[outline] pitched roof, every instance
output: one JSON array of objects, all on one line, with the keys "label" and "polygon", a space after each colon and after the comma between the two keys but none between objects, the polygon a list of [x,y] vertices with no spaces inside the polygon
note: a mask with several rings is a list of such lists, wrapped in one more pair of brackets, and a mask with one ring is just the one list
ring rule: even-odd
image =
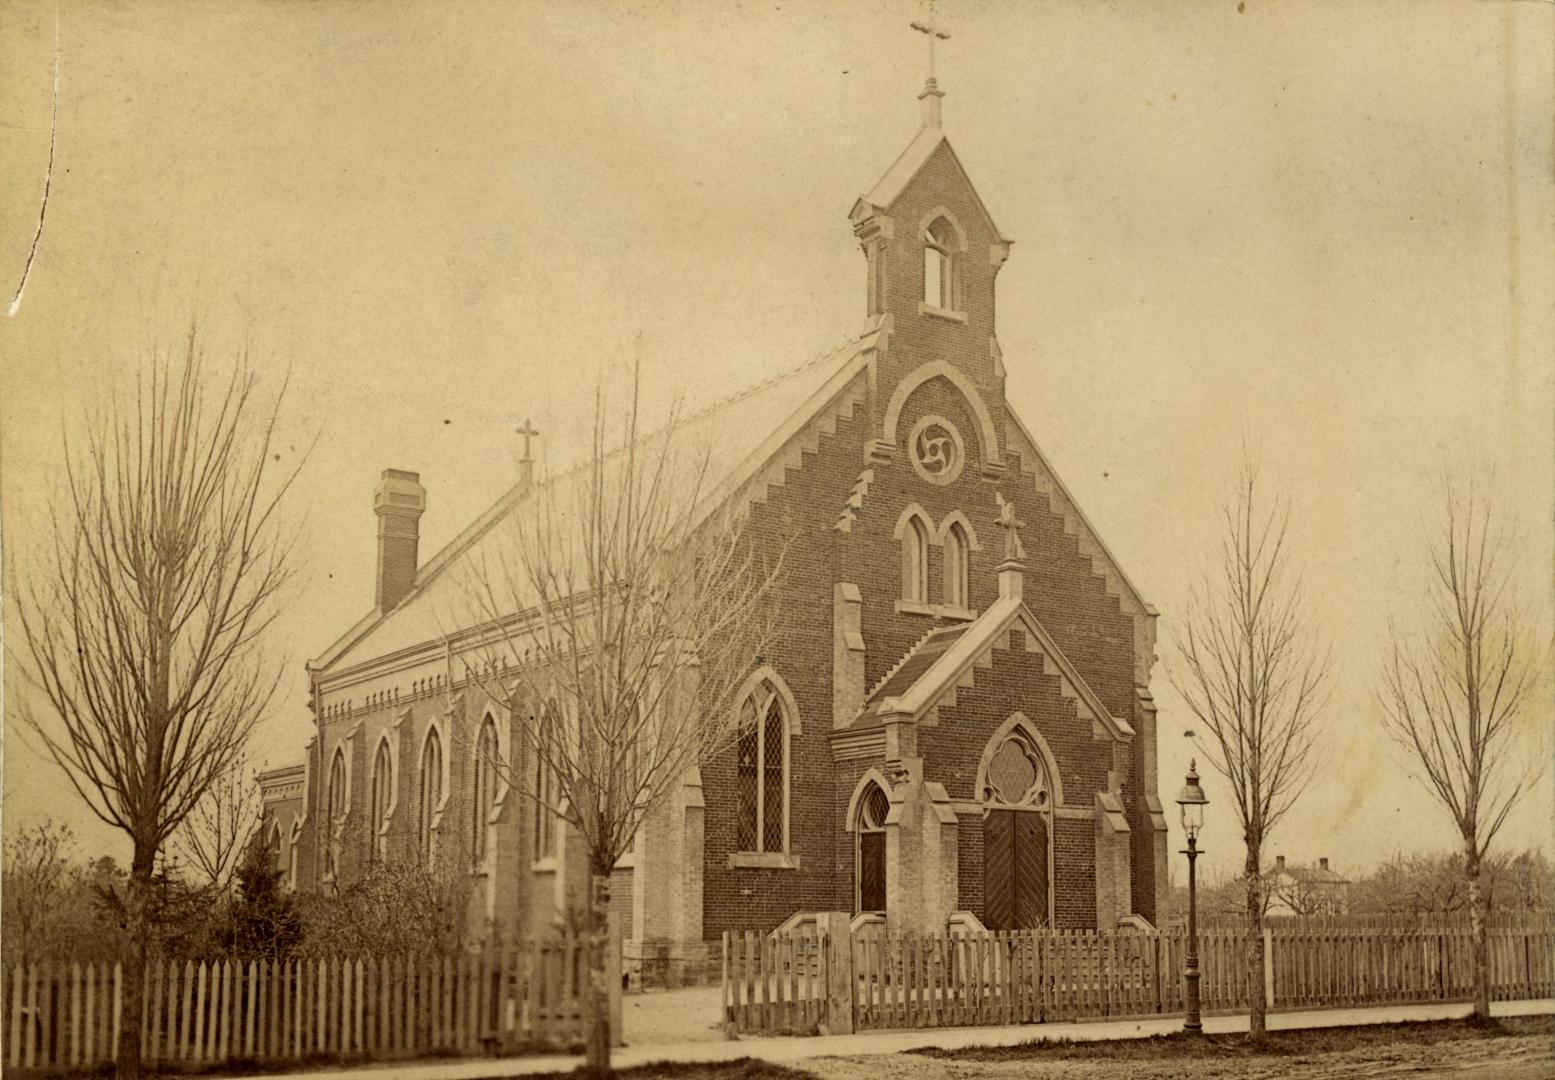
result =
[{"label": "pitched roof", "polygon": [[1002,596],[972,622],[933,630],[909,650],[872,692],[852,726],[858,728],[878,725],[886,714],[920,717],[963,679],[976,661],[994,646],[1001,634],[1019,622],[1071,692],[1079,714],[1102,723],[1117,740],[1132,738],[1135,730],[1125,719],[1113,716],[1094,694],[1033,613],[1018,597]]},{"label": "pitched roof", "polygon": [[[679,469],[678,482],[694,488],[699,505],[709,512],[758,475],[763,467],[798,436],[828,415],[828,409],[863,369],[881,334],[878,318],[837,349],[680,419],[674,429],[675,444],[687,450],[668,466]],[[371,611],[310,665],[314,670],[341,669],[437,641],[469,622],[468,580],[454,570],[480,568],[489,560],[501,562],[502,526],[536,505],[542,495],[560,508],[570,507],[589,478],[586,460],[558,470],[531,486],[516,485],[419,569],[412,589],[390,612]],[[639,438],[638,449],[663,448],[668,432],[660,430]],[[622,447],[611,455],[620,461]]]},{"label": "pitched roof", "polygon": [[1349,879],[1331,869],[1320,866],[1308,866],[1293,864],[1277,864],[1264,872],[1266,877],[1278,877],[1282,874],[1300,882],[1311,885],[1328,885],[1349,884]]},{"label": "pitched roof", "polygon": [[1009,241],[996,224],[942,128],[927,126],[922,127],[877,183],[855,203],[854,213],[857,217],[860,205],[886,210],[895,202],[943,144],[990,227],[1001,240]]}]

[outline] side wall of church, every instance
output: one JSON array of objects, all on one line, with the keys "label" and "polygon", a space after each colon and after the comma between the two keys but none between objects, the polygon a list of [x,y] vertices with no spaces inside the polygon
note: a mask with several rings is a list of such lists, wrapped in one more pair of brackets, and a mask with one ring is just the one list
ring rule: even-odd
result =
[{"label": "side wall of church", "polygon": [[[577,882],[558,883],[559,863],[535,858],[535,804],[515,788],[500,796],[496,825],[485,833],[493,854],[482,868],[474,864],[476,738],[489,710],[500,727],[504,756],[519,777],[533,767],[522,752],[524,709],[508,715],[489,709],[485,693],[476,685],[418,691],[407,677],[404,693],[393,694],[391,703],[327,710],[319,738],[309,754],[308,820],[299,849],[300,888],[326,892],[324,844],[331,842],[336,829],[329,819],[329,769],[337,746],[349,756],[346,824],[339,830],[336,890],[344,890],[366,873],[373,862],[371,808],[374,769],[380,742],[387,741],[391,750],[393,798],[384,840],[384,860],[401,865],[421,864],[421,815],[424,754],[430,729],[437,728],[444,758],[442,811],[434,817],[435,862],[444,888],[466,891],[468,932],[546,932],[563,921],[568,905],[580,902],[582,894]],[[616,894],[630,908],[630,871],[618,876]]]}]

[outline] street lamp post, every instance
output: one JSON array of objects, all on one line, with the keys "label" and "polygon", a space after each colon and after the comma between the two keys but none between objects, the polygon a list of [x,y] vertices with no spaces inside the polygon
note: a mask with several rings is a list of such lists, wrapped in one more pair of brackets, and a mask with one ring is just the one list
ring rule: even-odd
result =
[{"label": "street lamp post", "polygon": [[1197,944],[1196,899],[1196,858],[1200,852],[1196,843],[1198,834],[1203,825],[1204,808],[1208,801],[1199,782],[1195,761],[1191,762],[1184,787],[1176,801],[1181,809],[1181,820],[1187,839],[1186,855],[1188,859],[1188,940],[1184,975],[1186,1012],[1184,1030],[1190,1033],[1202,1033],[1200,1010],[1200,977]]}]

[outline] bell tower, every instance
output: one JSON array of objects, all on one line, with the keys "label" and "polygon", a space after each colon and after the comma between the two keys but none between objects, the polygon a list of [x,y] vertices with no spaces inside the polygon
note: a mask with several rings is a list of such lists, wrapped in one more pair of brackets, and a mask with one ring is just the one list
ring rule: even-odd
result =
[{"label": "bell tower", "polygon": [[[931,4],[928,20],[911,25],[929,41],[928,73],[919,96],[920,124],[917,133],[872,189],[855,202],[849,216],[866,261],[866,314],[883,320],[890,330],[878,371],[880,444],[900,442],[893,434],[893,391],[919,383],[932,367],[954,383],[986,423],[980,424],[980,451],[990,480],[1000,474],[1003,451],[1002,423],[1005,371],[995,329],[995,282],[1012,242],[999,230],[945,133],[943,106],[945,95],[937,79],[937,45],[951,37],[935,20]],[[890,445],[879,445],[882,456],[890,454]]]}]

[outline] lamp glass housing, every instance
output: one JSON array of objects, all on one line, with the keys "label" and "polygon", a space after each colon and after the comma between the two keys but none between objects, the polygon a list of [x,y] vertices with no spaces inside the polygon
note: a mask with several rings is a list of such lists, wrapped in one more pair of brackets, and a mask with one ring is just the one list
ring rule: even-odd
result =
[{"label": "lamp glass housing", "polygon": [[1203,826],[1204,812],[1204,803],[1196,802],[1181,802],[1181,817],[1184,830],[1189,837],[1196,837]]}]

